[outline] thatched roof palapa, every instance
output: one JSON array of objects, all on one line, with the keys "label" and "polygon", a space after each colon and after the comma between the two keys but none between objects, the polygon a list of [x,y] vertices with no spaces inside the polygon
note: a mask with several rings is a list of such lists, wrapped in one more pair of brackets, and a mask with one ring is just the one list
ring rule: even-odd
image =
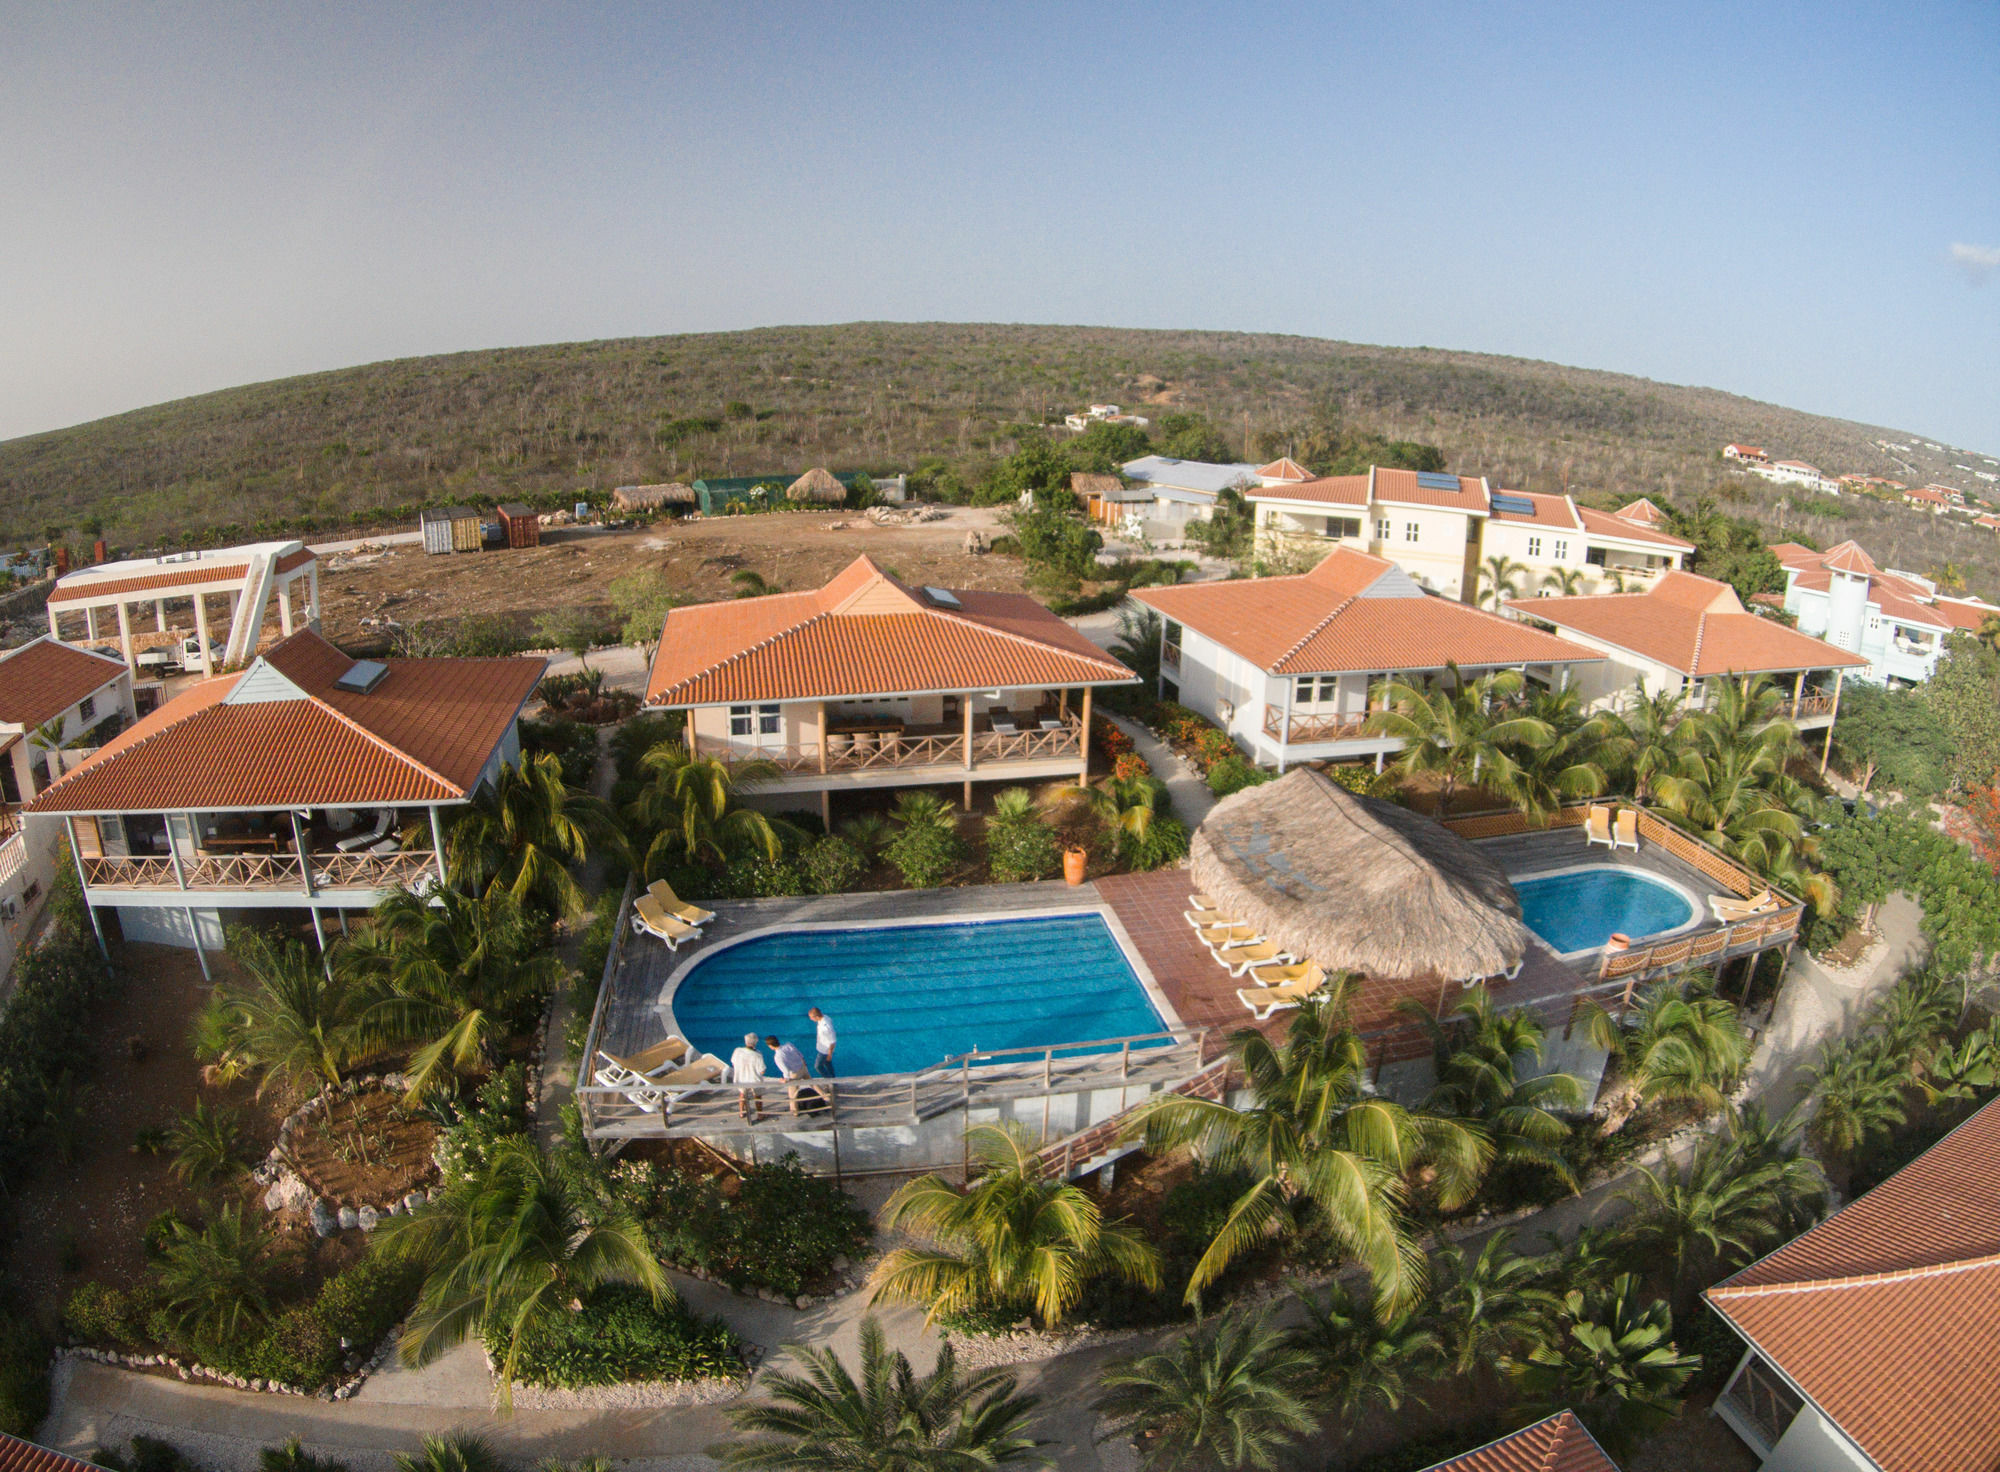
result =
[{"label": "thatched roof palapa", "polygon": [[846,497],[846,488],[827,468],[820,466],[810,469],[789,485],[786,492],[787,499],[798,501],[813,501],[825,503],[843,503]]},{"label": "thatched roof palapa", "polygon": [[1401,806],[1352,794],[1317,771],[1301,767],[1274,781],[1243,790],[1218,803],[1196,831],[1190,849],[1194,885],[1225,911],[1331,970],[1355,970],[1378,978],[1468,980],[1505,973],[1522,959],[1530,941],[1517,896],[1502,869],[1448,829]]},{"label": "thatched roof palapa", "polygon": [[693,488],[687,484],[675,482],[618,487],[614,490],[611,500],[614,509],[625,510],[653,509],[666,504],[694,505],[697,498]]}]

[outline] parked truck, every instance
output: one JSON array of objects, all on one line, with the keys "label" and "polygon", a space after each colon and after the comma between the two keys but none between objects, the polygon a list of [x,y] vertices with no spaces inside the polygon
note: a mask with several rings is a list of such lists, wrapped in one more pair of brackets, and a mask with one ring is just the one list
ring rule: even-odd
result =
[{"label": "parked truck", "polygon": [[[177,644],[161,646],[146,650],[137,656],[136,663],[140,670],[156,675],[184,672],[199,673],[202,668],[201,644],[198,636],[188,636]],[[223,662],[223,645],[211,640],[209,646],[211,666],[219,670]]]}]

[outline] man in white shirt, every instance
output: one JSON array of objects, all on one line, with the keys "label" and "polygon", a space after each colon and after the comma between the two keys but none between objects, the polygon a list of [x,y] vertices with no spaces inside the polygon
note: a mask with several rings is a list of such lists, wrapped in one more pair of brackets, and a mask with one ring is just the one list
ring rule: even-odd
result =
[{"label": "man in white shirt", "polygon": [[[759,1123],[762,1117],[761,1092],[755,1087],[766,1079],[767,1073],[756,1034],[749,1033],[744,1036],[743,1045],[734,1050],[731,1059],[731,1080],[739,1087],[739,1115],[748,1122]],[[752,1117],[751,1106],[755,1104],[755,1118]]]},{"label": "man in white shirt", "polygon": [[832,1021],[815,1005],[809,1009],[808,1016],[815,1024],[816,1034],[816,1066],[821,1077],[831,1078],[836,1077],[833,1058],[837,1035]]}]

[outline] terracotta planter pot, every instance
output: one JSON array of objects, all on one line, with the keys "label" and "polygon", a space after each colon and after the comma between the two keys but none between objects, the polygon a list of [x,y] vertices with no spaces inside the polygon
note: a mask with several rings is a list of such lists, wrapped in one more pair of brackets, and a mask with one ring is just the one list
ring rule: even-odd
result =
[{"label": "terracotta planter pot", "polygon": [[1080,885],[1084,881],[1087,861],[1087,851],[1081,848],[1071,848],[1064,851],[1063,860],[1063,872],[1066,883],[1072,886]]}]

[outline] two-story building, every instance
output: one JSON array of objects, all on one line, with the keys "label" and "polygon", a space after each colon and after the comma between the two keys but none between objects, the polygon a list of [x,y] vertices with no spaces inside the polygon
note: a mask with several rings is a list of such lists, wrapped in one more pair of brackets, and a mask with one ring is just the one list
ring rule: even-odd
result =
[{"label": "two-story building", "polygon": [[1990,1103],[1917,1159],[1807,1232],[1706,1293],[1707,1301],[1747,1346],[1715,1404],[1715,1413],[1750,1446],[1765,1472],[1985,1472],[2000,1465],[2000,1163],[2000,1103]]},{"label": "two-story building", "polygon": [[1513,600],[1503,606],[1516,617],[1548,623],[1565,638],[1609,657],[1580,674],[1584,695],[1596,708],[1623,703],[1637,690],[1647,695],[1683,692],[1691,709],[1701,709],[1713,699],[1715,683],[1766,675],[1785,693],[1781,713],[1802,731],[1825,729],[1828,750],[1844,672],[1867,665],[1862,657],[1748,611],[1729,585],[1682,570],[1662,574],[1645,592]]},{"label": "two-story building", "polygon": [[546,667],[540,658],[355,660],[307,629],[255,657],[247,670],[203,681],[126,729],[30,803],[30,816],[53,815],[64,823],[94,924],[113,911],[125,939],[220,949],[224,914],[236,910],[307,909],[324,943],[323,913],[369,908],[391,890],[443,882],[445,827],[519,750],[518,717]]},{"label": "two-story building", "polygon": [[1396,563],[1351,549],[1336,549],[1307,574],[1137,589],[1132,596],[1162,614],[1162,695],[1216,721],[1254,761],[1279,769],[1306,761],[1372,759],[1379,770],[1386,756],[1402,749],[1401,739],[1370,732],[1371,718],[1381,707],[1379,687],[1390,676],[1418,682],[1446,681],[1451,665],[1467,680],[1497,669],[1519,669],[1530,681],[1548,688],[1564,687],[1577,667],[1604,663],[1605,655],[1507,618],[1427,593]]},{"label": "two-story building", "polygon": [[1095,688],[1136,682],[1134,674],[1028,595],[907,586],[863,555],[821,589],[676,608],[667,615],[648,681],[647,706],[687,713],[687,742],[693,754],[734,763],[769,762],[779,775],[756,785],[751,799],[767,805],[810,794],[829,819],[834,795],[888,787],[957,784],[969,808],[975,783],[1088,778],[1091,701]]},{"label": "two-story building", "polygon": [[1821,553],[1791,542],[1771,547],[1788,574],[1782,607],[1796,618],[1798,630],[1865,657],[1867,664],[1855,673],[1875,683],[1914,685],[1930,679],[1952,633],[1977,631],[1989,618],[2000,617],[2000,608],[1976,599],[1941,596],[1933,580],[1906,572],[1882,569],[1851,539]]},{"label": "two-story building", "polygon": [[1203,462],[1149,454],[1121,465],[1121,473],[1130,484],[1124,489],[1124,514],[1135,517],[1148,536],[1176,538],[1190,521],[1208,520],[1219,494],[1226,489],[1248,490],[1260,484],[1260,468],[1248,463]]},{"label": "two-story building", "polygon": [[0,751],[8,758],[0,767],[0,810],[10,815],[15,806],[30,799],[64,771],[65,753],[74,753],[90,739],[88,734],[132,713],[131,673],[121,660],[68,645],[50,637],[40,637],[0,656]]}]

